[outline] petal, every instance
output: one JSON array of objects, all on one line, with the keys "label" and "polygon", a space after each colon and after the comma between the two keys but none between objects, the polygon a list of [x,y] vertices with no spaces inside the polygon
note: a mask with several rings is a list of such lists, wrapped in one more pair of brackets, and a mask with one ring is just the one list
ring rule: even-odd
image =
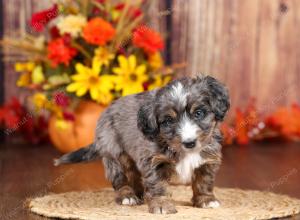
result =
[{"label": "petal", "polygon": [[146,81],[148,80],[148,76],[144,74],[140,75],[138,75],[138,82],[141,84]]},{"label": "petal", "polygon": [[103,104],[109,104],[113,99],[113,98],[112,94],[108,93],[104,93],[100,94],[98,101],[99,101]]},{"label": "petal", "polygon": [[115,80],[116,82],[116,78],[115,76],[111,76],[103,75],[103,77],[102,75],[100,79],[101,83],[101,88],[104,88],[104,90],[108,90],[108,91],[112,89],[113,89],[114,85]]},{"label": "petal", "polygon": [[83,84],[78,82],[74,82],[76,83],[71,83],[71,84],[67,86],[66,90],[69,92],[74,92],[80,88],[80,86],[81,88]]},{"label": "petal", "polygon": [[134,72],[134,71],[136,67],[136,57],[134,55],[130,55],[128,59],[129,68],[130,72]]},{"label": "petal", "polygon": [[86,95],[87,89],[88,91],[87,87],[82,87],[78,89],[76,93],[76,95],[80,97],[84,95],[85,93]]},{"label": "petal", "polygon": [[113,67],[113,72],[119,75],[122,75],[124,71],[120,68],[119,67],[115,67],[114,69]]},{"label": "petal", "polygon": [[90,94],[92,99],[95,100],[97,100],[99,96],[99,89],[98,91],[97,87],[92,87],[90,90]]},{"label": "petal", "polygon": [[136,68],[135,73],[138,75],[144,74],[146,70],[146,66],[144,65],[140,65]]},{"label": "petal", "polygon": [[76,74],[72,76],[71,75],[72,80],[76,81],[80,81],[87,80],[89,76],[88,74]]},{"label": "petal", "polygon": [[123,71],[128,71],[128,62],[126,58],[124,57],[126,56],[121,55],[119,56],[118,57],[119,64],[121,69],[123,69]]},{"label": "petal", "polygon": [[101,71],[101,68],[102,62],[99,61],[101,60],[94,58],[92,62],[93,62],[92,65],[92,69],[93,73],[98,75]]},{"label": "petal", "polygon": [[123,77],[116,77],[115,82],[116,84],[115,89],[118,91],[122,89],[124,89],[122,88],[126,85],[125,81]]},{"label": "petal", "polygon": [[142,86],[142,85],[135,83],[134,84],[128,85],[124,88],[123,88],[122,92],[122,96],[125,96],[138,93],[143,91],[144,90]]},{"label": "petal", "polygon": [[87,72],[88,68],[83,65],[84,64],[79,63],[78,62],[75,66],[76,71],[81,74],[85,74]]}]

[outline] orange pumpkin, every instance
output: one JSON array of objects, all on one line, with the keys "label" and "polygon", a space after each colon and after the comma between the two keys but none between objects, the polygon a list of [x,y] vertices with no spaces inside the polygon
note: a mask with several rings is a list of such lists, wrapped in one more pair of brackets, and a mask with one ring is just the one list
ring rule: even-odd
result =
[{"label": "orange pumpkin", "polygon": [[71,122],[69,126],[65,129],[59,129],[56,125],[57,118],[55,116],[51,116],[49,123],[49,135],[52,142],[57,149],[63,153],[67,153],[73,151],[90,144],[94,141],[95,136],[95,132],[97,121],[101,114],[105,109],[105,107],[98,104],[94,102],[88,101],[81,101],[77,107],[74,112],[75,117],[75,121]]}]

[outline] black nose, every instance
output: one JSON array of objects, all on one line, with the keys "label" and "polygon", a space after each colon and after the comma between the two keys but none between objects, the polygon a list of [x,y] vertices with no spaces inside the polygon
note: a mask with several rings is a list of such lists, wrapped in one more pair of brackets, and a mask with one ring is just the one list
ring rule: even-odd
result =
[{"label": "black nose", "polygon": [[183,142],[183,145],[187,148],[194,148],[196,145],[196,141],[194,140],[195,141],[191,141]]}]

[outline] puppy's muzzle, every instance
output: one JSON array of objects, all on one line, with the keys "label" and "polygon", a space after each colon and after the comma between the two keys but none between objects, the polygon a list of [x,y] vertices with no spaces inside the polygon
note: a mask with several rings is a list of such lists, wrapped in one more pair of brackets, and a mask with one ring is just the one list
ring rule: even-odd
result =
[{"label": "puppy's muzzle", "polygon": [[196,145],[196,140],[189,140],[191,141],[182,142],[182,144],[183,144],[185,148],[189,148],[190,149],[195,147]]}]

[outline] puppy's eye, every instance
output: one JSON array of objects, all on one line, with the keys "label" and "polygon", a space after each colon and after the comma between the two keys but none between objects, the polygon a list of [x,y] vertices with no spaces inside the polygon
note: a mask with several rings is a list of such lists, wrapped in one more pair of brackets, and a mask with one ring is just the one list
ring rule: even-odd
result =
[{"label": "puppy's eye", "polygon": [[197,119],[204,119],[206,117],[207,113],[208,112],[204,109],[197,109],[194,113],[194,117]]},{"label": "puppy's eye", "polygon": [[162,126],[167,127],[171,125],[174,121],[173,118],[169,117],[167,117],[161,122]]}]

